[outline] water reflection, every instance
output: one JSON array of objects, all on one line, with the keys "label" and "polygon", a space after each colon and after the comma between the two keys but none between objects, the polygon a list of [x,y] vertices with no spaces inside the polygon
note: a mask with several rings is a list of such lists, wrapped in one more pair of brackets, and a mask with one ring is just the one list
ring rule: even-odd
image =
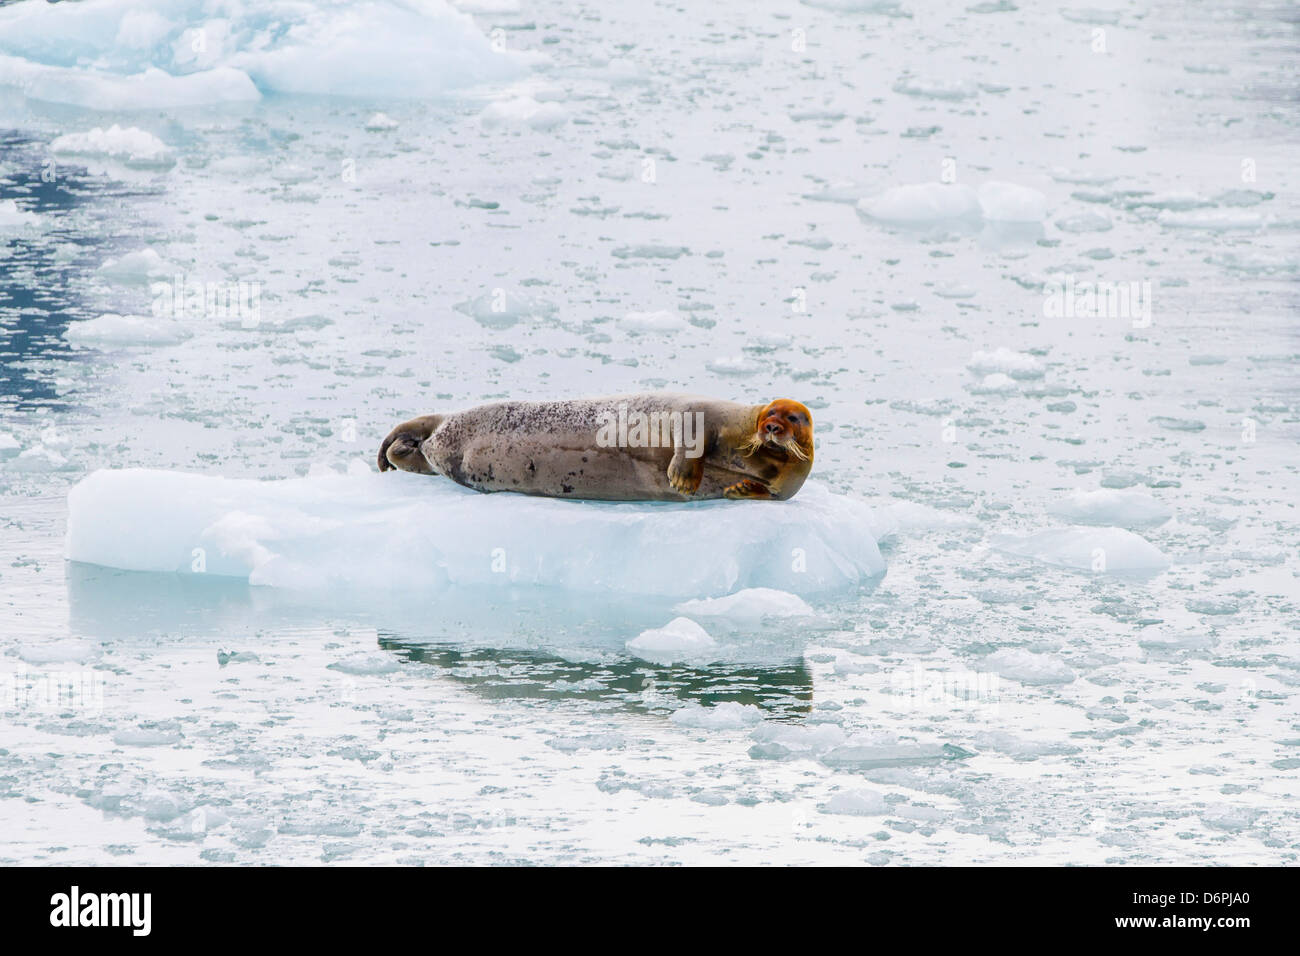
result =
[{"label": "water reflection", "polygon": [[166,636],[225,642],[255,638],[270,648],[280,635],[332,629],[376,629],[378,647],[400,659],[430,666],[436,679],[449,679],[488,699],[567,699],[604,703],[643,712],[670,712],[689,702],[711,706],[723,702],[755,705],[776,718],[807,714],[813,699],[813,679],[803,657],[803,636],[771,627],[722,635],[715,661],[689,663],[656,663],[630,656],[622,645],[644,628],[663,625],[672,615],[671,608],[651,602],[526,591],[442,594],[436,600],[362,600],[362,596],[323,596],[250,586],[238,579],[210,576],[129,572],[76,563],[66,564],[71,632],[90,640],[131,642]]}]

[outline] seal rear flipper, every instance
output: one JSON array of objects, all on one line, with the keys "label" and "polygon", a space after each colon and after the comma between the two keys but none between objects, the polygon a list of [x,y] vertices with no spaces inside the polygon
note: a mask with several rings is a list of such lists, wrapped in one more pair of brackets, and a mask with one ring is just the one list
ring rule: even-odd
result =
[{"label": "seal rear flipper", "polygon": [[400,470],[429,475],[435,474],[421,450],[421,445],[441,424],[443,415],[427,415],[404,423],[393,429],[382,443],[377,456],[379,470],[383,472],[395,468]]},{"label": "seal rear flipper", "polygon": [[684,447],[679,446],[675,450],[667,469],[667,473],[670,484],[674,490],[684,495],[693,495],[698,491],[704,475],[704,466],[703,457],[690,458],[686,456]]},{"label": "seal rear flipper", "polygon": [[725,498],[734,500],[745,499],[752,499],[759,500],[772,499],[774,496],[767,486],[753,479],[745,479],[725,488],[723,493]]}]

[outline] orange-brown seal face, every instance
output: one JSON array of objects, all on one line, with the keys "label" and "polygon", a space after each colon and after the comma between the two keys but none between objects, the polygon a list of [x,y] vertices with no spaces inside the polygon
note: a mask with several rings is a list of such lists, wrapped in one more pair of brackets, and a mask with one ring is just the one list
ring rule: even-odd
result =
[{"label": "orange-brown seal face", "polygon": [[765,447],[780,448],[799,461],[811,461],[813,457],[813,428],[811,412],[804,404],[788,399],[779,399],[770,403],[759,412],[755,433],[748,445],[750,453]]}]

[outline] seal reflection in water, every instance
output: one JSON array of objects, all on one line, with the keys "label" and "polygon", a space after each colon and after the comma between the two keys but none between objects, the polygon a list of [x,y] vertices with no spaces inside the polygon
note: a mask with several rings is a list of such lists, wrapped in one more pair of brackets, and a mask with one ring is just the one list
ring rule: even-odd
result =
[{"label": "seal reflection in water", "polygon": [[444,476],[480,492],[508,491],[548,497],[605,500],[789,499],[800,489],[813,464],[813,424],[808,407],[786,398],[755,406],[682,394],[646,393],[550,402],[500,402],[444,415],[426,415],[398,425],[383,441],[378,454],[378,468]]}]

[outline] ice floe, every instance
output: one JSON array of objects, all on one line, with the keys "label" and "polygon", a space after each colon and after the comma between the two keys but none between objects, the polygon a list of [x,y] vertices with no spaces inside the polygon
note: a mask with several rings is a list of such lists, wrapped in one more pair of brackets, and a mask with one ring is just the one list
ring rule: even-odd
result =
[{"label": "ice floe", "polygon": [[1117,572],[1149,572],[1167,569],[1170,562],[1161,551],[1141,536],[1125,529],[1110,527],[1074,527],[1044,530],[1030,535],[999,534],[992,537],[991,542],[994,549],[1054,566],[1098,573]]},{"label": "ice floe", "polygon": [[191,333],[179,323],[173,320],[149,317],[108,313],[94,319],[84,320],[71,323],[64,332],[63,338],[73,345],[106,347],[147,346],[159,346],[176,344],[190,337]]},{"label": "ice floe", "polygon": [[115,124],[106,129],[97,127],[83,133],[70,133],[55,138],[49,146],[53,153],[83,156],[97,156],[121,160],[127,165],[143,167],[165,167],[173,165],[175,161],[171,150],[162,140],[150,133],[135,127],[122,127]]},{"label": "ice floe", "polygon": [[439,0],[412,3],[378,0],[359,5],[343,0],[323,0],[308,4],[285,0],[233,5],[217,0],[87,0],[59,5],[29,0],[0,9],[0,84],[20,88],[29,98],[101,110],[152,109],[255,100],[268,93],[423,98],[481,83],[507,81],[521,76],[538,56],[496,49],[470,16]]},{"label": "ice floe", "polygon": [[501,587],[532,585],[580,591],[664,596],[679,599],[725,596],[744,588],[771,588],[804,596],[859,585],[884,571],[874,529],[878,519],[867,505],[810,482],[788,502],[599,503],[473,492],[444,479],[402,474],[378,475],[356,461],[357,473],[268,481],[233,479],[145,469],[94,472],[70,492],[66,556],[72,560],[130,570],[233,576],[256,584],[308,590],[424,588],[470,585]]},{"label": "ice floe", "polygon": [[812,617],[816,612],[798,595],[770,588],[748,588],[724,597],[686,601],[677,605],[673,610],[693,618],[722,618],[729,622],[753,623],[767,617],[776,618]]},{"label": "ice floe", "polygon": [[717,648],[717,643],[702,626],[686,617],[676,617],[661,628],[647,629],[625,644],[628,650],[647,659],[665,662],[694,659],[702,655],[706,656]]}]

